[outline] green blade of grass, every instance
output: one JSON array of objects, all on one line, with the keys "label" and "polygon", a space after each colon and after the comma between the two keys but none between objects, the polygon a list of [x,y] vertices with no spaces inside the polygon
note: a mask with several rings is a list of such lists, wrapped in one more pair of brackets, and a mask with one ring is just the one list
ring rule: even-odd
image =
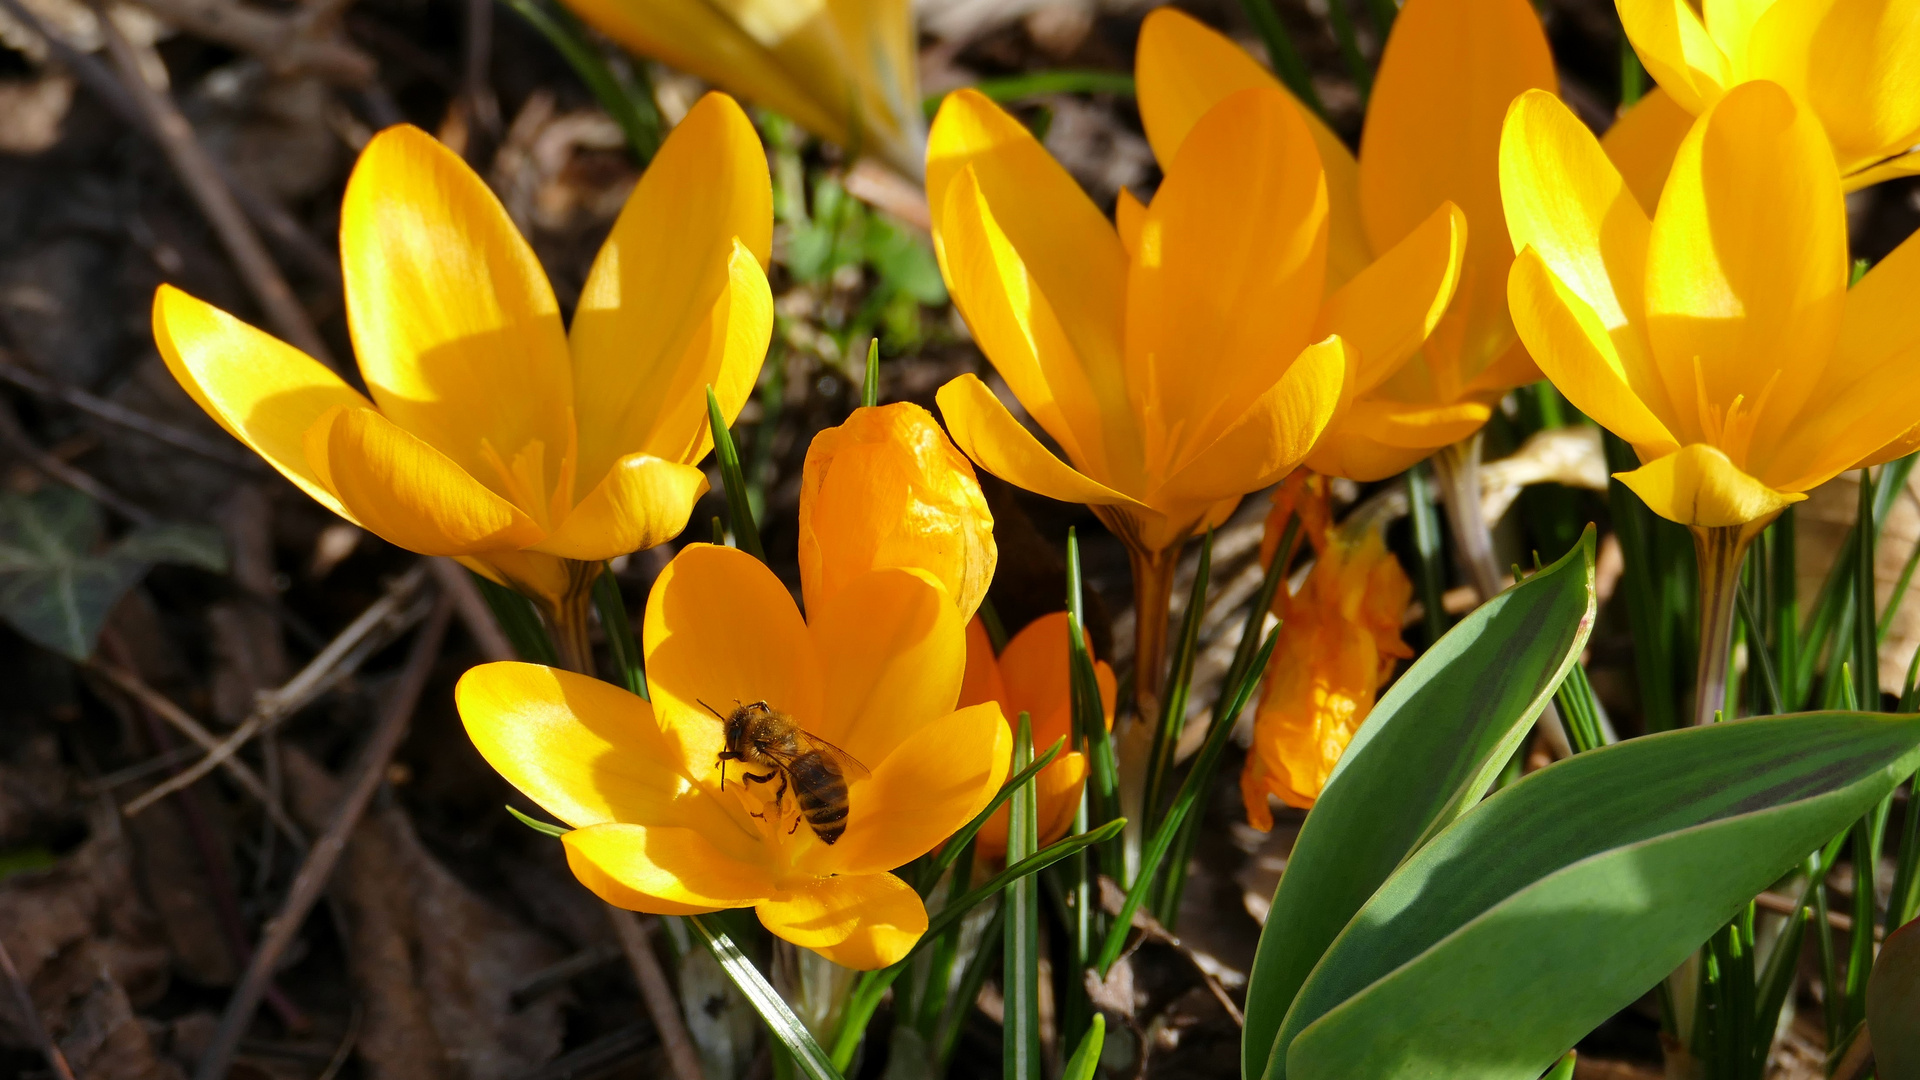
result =
[{"label": "green blade of grass", "polygon": [[620,684],[641,698],[650,700],[641,651],[633,633],[632,624],[621,595],[618,583],[610,569],[603,569],[593,586],[593,601],[607,639],[612,661],[620,677]]},{"label": "green blade of grass", "polygon": [[472,574],[475,583],[502,630],[523,660],[551,666],[558,664],[557,653],[545,627],[532,603],[520,594],[478,574]]},{"label": "green blade of grass", "polygon": [[1211,573],[1212,529],[1202,539],[1196,572],[1169,662],[1169,673],[1163,697],[1162,710],[1153,734],[1142,804],[1146,823],[1150,825],[1155,822],[1170,793],[1164,790],[1171,780],[1174,754],[1184,729],[1194,662],[1197,655],[1199,631],[1206,604],[1206,592]]},{"label": "green blade of grass", "polygon": [[535,0],[502,0],[543,35],[581,79],[621,130],[636,161],[645,166],[657,151],[663,136],[663,122],[642,68],[631,69],[629,79],[624,81],[588,39],[584,26],[566,10]]},{"label": "green blade of grass", "polygon": [[1242,6],[1266,47],[1274,72],[1293,94],[1323,119],[1327,116],[1326,108],[1313,87],[1308,69],[1273,5],[1272,0],[1242,0]]},{"label": "green blade of grass", "polygon": [[1010,776],[986,807],[948,841],[938,855],[928,861],[918,888],[923,897],[929,894],[947,868],[952,865],[963,847],[972,841],[983,826],[1017,791],[1051,763],[1064,748],[1065,737],[1060,737],[1054,742],[1047,751]]},{"label": "green blade of grass", "polygon": [[870,338],[861,390],[862,406],[870,408],[878,405],[879,377],[879,337]]},{"label": "green blade of grass", "polygon": [[720,465],[725,496],[732,522],[732,531],[737,545],[763,562],[766,558],[748,500],[738,454],[712,388],[707,386],[707,404],[714,451]]},{"label": "green blade of grass", "polygon": [[1089,1028],[1063,1069],[1061,1080],[1092,1080],[1099,1063],[1105,1035],[1105,1023],[1103,1014],[1095,1014]]},{"label": "green blade of grass", "polygon": [[[1011,1080],[1041,1080],[1043,1069],[1040,1030],[1039,983],[1039,933],[1038,879],[1031,873],[1008,884],[1005,902],[1009,913],[1003,960],[1003,1076]],[[1031,858],[1038,848],[1036,790],[1032,778],[1017,787],[1009,805],[1007,860],[1010,865]],[[1017,725],[1013,765],[1024,770],[1033,760],[1030,714],[1021,712]]]},{"label": "green blade of grass", "polygon": [[794,1064],[808,1080],[841,1080],[841,1074],[803,1023],[759,970],[740,950],[713,915],[689,915],[686,919],[723,969],[760,1014],[770,1033],[791,1056]]}]

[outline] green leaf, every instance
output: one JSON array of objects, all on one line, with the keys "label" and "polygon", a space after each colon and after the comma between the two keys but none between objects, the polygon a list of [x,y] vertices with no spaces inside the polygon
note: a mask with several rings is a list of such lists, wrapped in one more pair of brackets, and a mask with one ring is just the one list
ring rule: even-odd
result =
[{"label": "green leaf", "polygon": [[643,68],[633,67],[624,72],[616,70],[588,39],[586,30],[567,10],[540,0],[503,0],[547,39],[596,97],[601,106],[620,127],[635,158],[644,166],[653,156],[662,140],[663,123]]},{"label": "green leaf", "polygon": [[795,1065],[808,1080],[841,1080],[841,1076],[804,1024],[753,963],[739,950],[714,914],[686,916],[687,920],[723,969],[757,1010],[771,1033],[791,1056]]},{"label": "green leaf", "polygon": [[611,659],[624,688],[644,699],[650,700],[642,653],[633,633],[632,624],[616,579],[609,567],[596,578],[593,588],[593,602],[606,636]]},{"label": "green leaf", "polygon": [[1920,760],[1920,718],[1853,713],[1817,713],[1747,719],[1656,734],[1583,753],[1532,774],[1478,805],[1405,862],[1354,918],[1317,965],[1287,1016],[1265,1076],[1317,1080],[1471,1076],[1484,1080],[1532,1080],[1584,1035],[1666,976],[1763,889],[1884,797]]},{"label": "green leaf", "polygon": [[1541,1080],[1574,1080],[1577,1056],[1571,1049],[1564,1055]]},{"label": "green leaf", "polygon": [[1118,835],[1126,824],[1126,818],[1119,818],[1094,829],[1059,840],[1031,856],[1012,864],[982,885],[949,902],[940,913],[930,919],[928,928],[911,952],[910,956],[927,946],[940,934],[966,914],[972,907],[998,893],[1009,885],[1027,877],[1089,846],[1107,841]]},{"label": "green leaf", "polygon": [[747,491],[737,451],[710,384],[707,388],[707,402],[714,452],[722,473],[722,481],[736,545],[764,563],[766,559],[756,524],[747,499]]},{"label": "green leaf", "polygon": [[1571,553],[1473,611],[1412,665],[1375,706],[1349,746],[1300,833],[1263,929],[1249,985],[1243,1046],[1243,1077],[1263,1075],[1281,1023],[1302,982],[1353,915],[1411,852],[1479,799],[1525,735],[1584,644],[1594,615],[1593,570],[1594,533],[1590,527]]},{"label": "green leaf", "polygon": [[556,838],[562,836],[571,831],[569,827],[543,821],[532,817],[509,805],[505,807],[511,815],[523,824],[537,832]]},{"label": "green leaf", "polygon": [[1104,1014],[1095,1013],[1090,1027],[1064,1068],[1061,1080],[1091,1080],[1098,1066],[1104,1042],[1105,1026]]},{"label": "green leaf", "polygon": [[1885,940],[1867,987],[1867,1021],[1879,1076],[1887,1080],[1906,1080],[1920,1076],[1920,977],[1920,920],[1902,926]]},{"label": "green leaf", "polygon": [[924,897],[929,894],[941,876],[986,823],[1020,788],[1050,764],[1064,748],[1065,740],[1063,736],[1058,738],[1048,750],[1011,776],[988,804],[965,826],[946,841],[939,853],[928,861],[917,890]]},{"label": "green leaf", "polygon": [[551,639],[532,602],[522,595],[481,575],[469,571],[484,600],[521,659],[551,666],[557,664],[557,654]]},{"label": "green leaf", "polygon": [[[1030,873],[1008,884],[1005,902],[1009,913],[1004,948],[1002,983],[1004,1003],[1003,1036],[1003,1076],[1009,1080],[1043,1080],[1039,995],[1038,879]],[[1010,867],[1032,857],[1037,848],[1037,812],[1035,780],[1029,779],[1017,789],[1010,800],[1006,859]],[[1022,770],[1032,762],[1031,717],[1024,711],[1019,716],[1012,764]]]},{"label": "green leaf", "polygon": [[170,563],[221,572],[226,567],[225,549],[218,532],[203,526],[163,523],[138,527],[104,551],[98,551],[103,531],[100,509],[90,497],[70,489],[50,486],[30,495],[0,494],[0,616],[33,642],[78,661],[89,657],[110,612],[124,594],[142,579],[154,563]]}]

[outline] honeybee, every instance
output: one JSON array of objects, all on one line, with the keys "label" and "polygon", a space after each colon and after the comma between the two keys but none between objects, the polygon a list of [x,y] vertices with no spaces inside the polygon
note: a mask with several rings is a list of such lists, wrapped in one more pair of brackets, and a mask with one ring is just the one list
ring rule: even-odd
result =
[{"label": "honeybee", "polygon": [[724,724],[724,749],[718,754],[722,791],[726,782],[726,761],[733,760],[765,768],[764,773],[745,772],[742,782],[767,783],[779,780],[774,802],[777,817],[784,817],[784,797],[791,786],[799,812],[787,833],[795,831],[803,817],[822,843],[832,845],[844,834],[848,812],[847,774],[868,777],[871,772],[848,753],[801,728],[790,716],[772,709],[764,700],[737,706],[725,717],[704,702],[700,702]]}]

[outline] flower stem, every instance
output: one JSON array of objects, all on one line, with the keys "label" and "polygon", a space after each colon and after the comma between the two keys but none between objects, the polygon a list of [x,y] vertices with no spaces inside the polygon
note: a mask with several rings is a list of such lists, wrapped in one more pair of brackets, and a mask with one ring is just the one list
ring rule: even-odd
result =
[{"label": "flower stem", "polygon": [[1694,719],[1696,725],[1712,723],[1724,705],[1730,661],[1734,614],[1741,568],[1747,548],[1758,529],[1741,526],[1692,528],[1699,571],[1700,631]]},{"label": "flower stem", "polygon": [[1166,650],[1173,582],[1179,556],[1179,545],[1157,552],[1146,552],[1128,544],[1128,552],[1134,588],[1135,625],[1134,677],[1136,707],[1140,718],[1150,723],[1158,720],[1166,675]]},{"label": "flower stem", "polygon": [[1477,432],[1468,438],[1440,450],[1432,459],[1434,471],[1444,497],[1444,506],[1456,545],[1456,557],[1482,603],[1502,590],[1502,573],[1494,555],[1491,535],[1481,511],[1482,496],[1480,478],[1483,437]]},{"label": "flower stem", "polygon": [[539,604],[553,642],[559,666],[571,671],[592,675],[595,668],[590,632],[590,614],[592,607],[592,587],[602,567],[602,563],[567,560],[568,586],[566,593],[553,602],[543,600]]}]

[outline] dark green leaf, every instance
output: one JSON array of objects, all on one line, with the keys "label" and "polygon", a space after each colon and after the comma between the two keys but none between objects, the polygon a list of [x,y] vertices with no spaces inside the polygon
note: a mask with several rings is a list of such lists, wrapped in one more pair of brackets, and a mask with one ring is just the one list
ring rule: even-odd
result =
[{"label": "dark green leaf", "polygon": [[[1005,902],[1009,914],[1004,948],[1002,988],[1004,1002],[1003,1025],[1003,1076],[1009,1080],[1042,1080],[1043,1072],[1039,998],[1038,879],[1030,873],[1008,884]],[[1014,791],[1009,808],[1006,862],[1014,866],[1034,855],[1037,848],[1037,809],[1035,780],[1029,779]],[[1023,769],[1032,763],[1031,717],[1022,711],[1017,722],[1013,767]]]},{"label": "dark green leaf", "polygon": [[747,491],[738,454],[712,388],[707,386],[707,404],[714,452],[720,467],[724,491],[736,545],[762,561],[766,559],[756,524],[748,502]]},{"label": "dark green leaf", "polygon": [[771,1033],[792,1057],[794,1063],[808,1080],[841,1080],[841,1076],[804,1024],[753,963],[738,949],[715,915],[688,915],[687,920],[725,971],[760,1014]]},{"label": "dark green leaf", "polygon": [[1535,1078],[1575,1041],[1663,978],[1773,881],[1881,800],[1920,760],[1920,717],[1818,713],[1742,720],[1660,733],[1580,754],[1534,773],[1475,807],[1407,860],[1354,918],[1314,969],[1286,1018],[1266,1076],[1313,1080],[1470,1076],[1492,1080]]},{"label": "dark green leaf", "polygon": [[1104,1015],[1096,1013],[1088,1030],[1063,1070],[1061,1080],[1092,1080],[1099,1063],[1101,1052],[1104,1045],[1105,1024]]},{"label": "dark green leaf", "polygon": [[621,685],[641,698],[650,700],[641,650],[633,634],[633,628],[618,583],[610,569],[604,569],[595,581],[593,588],[593,602],[607,640],[612,661]]},{"label": "dark green leaf", "polygon": [[1243,1047],[1243,1076],[1261,1076],[1295,994],[1333,939],[1401,862],[1425,840],[1478,801],[1519,744],[1585,643],[1594,616],[1592,528],[1568,555],[1476,609],[1422,656],[1377,703],[1349,746],[1301,831],[1263,929],[1249,986]]}]

